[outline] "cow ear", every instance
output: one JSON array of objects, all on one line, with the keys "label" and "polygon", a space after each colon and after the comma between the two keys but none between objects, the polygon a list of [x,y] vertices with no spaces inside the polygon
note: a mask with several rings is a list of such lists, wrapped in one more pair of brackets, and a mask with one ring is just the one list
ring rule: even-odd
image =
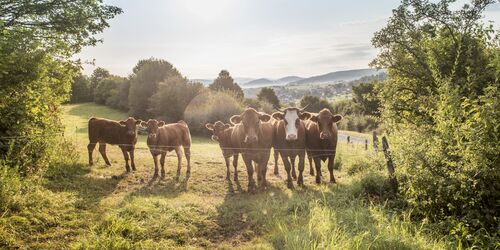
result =
[{"label": "cow ear", "polygon": [[316,115],[314,115],[310,117],[310,120],[317,123],[319,120],[318,116]]},{"label": "cow ear", "polygon": [[207,123],[205,126],[207,129],[213,131],[214,127],[212,123]]},{"label": "cow ear", "polygon": [[267,114],[261,114],[260,116],[259,114],[259,119],[264,122],[268,122],[271,118],[271,116]]},{"label": "cow ear", "polygon": [[272,114],[272,117],[277,120],[279,120],[283,119],[284,115],[282,112],[276,112]]},{"label": "cow ear", "polygon": [[239,115],[234,115],[230,118],[230,122],[234,125],[237,124],[241,122],[241,116]]},{"label": "cow ear", "polygon": [[136,120],[135,124],[137,125],[142,124],[143,121],[139,119],[140,120]]},{"label": "cow ear", "polygon": [[335,123],[340,122],[338,121],[342,120],[343,117],[340,115],[334,115],[332,118],[332,122]]},{"label": "cow ear", "polygon": [[143,121],[140,123],[141,128],[142,127],[147,127],[147,123]]},{"label": "cow ear", "polygon": [[305,120],[310,119],[312,115],[308,112],[302,112],[299,117],[301,120]]},{"label": "cow ear", "polygon": [[165,122],[163,121],[161,121],[158,123],[158,127],[161,127],[165,125]]},{"label": "cow ear", "polygon": [[118,122],[122,125],[126,125],[126,122],[122,120]]},{"label": "cow ear", "polygon": [[231,125],[227,123],[224,125],[224,129],[227,129],[231,127]]}]

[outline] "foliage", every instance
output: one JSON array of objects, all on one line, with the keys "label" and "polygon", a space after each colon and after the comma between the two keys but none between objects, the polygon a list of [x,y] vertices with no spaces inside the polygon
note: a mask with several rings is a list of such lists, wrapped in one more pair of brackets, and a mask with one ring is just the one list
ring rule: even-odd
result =
[{"label": "foliage", "polygon": [[[119,8],[102,4],[100,1],[65,1],[59,0],[51,1],[44,0],[40,1],[1,1],[0,8],[0,75],[2,86],[0,90],[0,116],[10,118],[0,121],[0,158],[9,160],[4,166],[19,166],[19,170],[25,173],[39,169],[47,163],[48,152],[56,137],[54,134],[61,130],[59,118],[59,105],[68,99],[70,90],[70,83],[76,75],[76,63],[70,58],[73,54],[79,52],[83,46],[95,45],[98,40],[94,36],[108,26],[107,20],[122,12]],[[16,137],[12,139],[2,138],[7,137]]]},{"label": "foliage", "polygon": [[112,97],[113,94],[117,94],[115,90],[117,90],[122,83],[123,85],[126,80],[126,79],[121,77],[115,76],[110,76],[108,77],[103,79],[99,81],[97,86],[95,90],[94,101],[98,104],[106,104],[107,100]]},{"label": "foliage", "polygon": [[321,99],[318,97],[306,95],[305,97],[304,95],[300,101],[300,107],[305,107],[307,106],[306,110],[310,112],[318,112],[323,109],[326,108],[330,110],[330,111],[334,111],[332,106],[327,100],[323,99]]},{"label": "foliage", "polygon": [[499,89],[498,76],[500,65],[498,58],[498,35],[489,27],[484,27],[480,20],[485,7],[495,1],[482,0],[474,1],[457,11],[450,10],[449,6],[452,1],[441,1],[436,3],[420,0],[416,1],[405,1],[395,10],[386,27],[374,35],[373,44],[382,51],[372,65],[388,68],[389,78],[381,87],[380,92],[383,118],[393,135],[394,153],[401,181],[402,193],[414,210],[414,216],[429,218],[438,224],[444,233],[448,233],[460,244],[483,248],[490,247],[498,236],[499,218],[499,181],[498,167],[500,161],[498,151],[500,110],[498,93]]},{"label": "foliage", "polygon": [[87,76],[80,74],[78,74],[73,80],[71,86],[71,92],[70,103],[75,103],[88,102],[93,101],[93,93],[90,88],[90,82]]},{"label": "foliage", "polygon": [[352,89],[353,99],[355,103],[359,105],[364,115],[368,115],[379,116],[379,111],[380,101],[377,96],[378,95],[376,86],[376,82],[372,81],[372,82],[361,83],[357,86],[353,86]]},{"label": "foliage", "polygon": [[361,132],[365,132],[372,131],[378,128],[379,124],[378,118],[376,117],[365,115],[361,115],[357,114],[359,115],[351,115],[343,116],[343,119],[337,124],[339,129],[344,130],[354,131]]},{"label": "foliage", "polygon": [[219,120],[223,122],[228,123],[231,116],[235,114],[239,114],[243,111],[243,107],[233,92],[224,92],[220,91],[216,92],[212,91],[205,91],[193,99],[186,108],[184,116],[190,128],[191,133],[197,135],[210,135],[209,131],[205,128],[205,123],[213,123]]},{"label": "foliage", "polygon": [[191,101],[194,98],[203,90],[204,86],[200,83],[189,82],[186,78],[178,76],[170,77],[159,84],[159,89],[151,98],[151,106],[150,111],[154,117],[167,122],[176,122],[184,118],[184,111]]},{"label": "foliage", "polygon": [[150,59],[139,61],[133,70],[134,73],[131,77],[129,95],[128,99],[129,103],[129,114],[134,117],[144,119],[152,117],[150,99],[158,90],[160,83],[169,78],[174,77],[182,77],[178,71],[173,66],[173,65],[166,61],[161,59],[150,58]]},{"label": "foliage", "polygon": [[95,100],[95,96],[98,95],[97,90],[99,83],[103,80],[111,76],[111,75],[108,70],[100,67],[96,68],[96,70],[95,68],[90,77],[90,90],[93,96],[93,100]]},{"label": "foliage", "polygon": [[356,115],[361,114],[361,107],[355,102],[351,99],[343,99],[338,101],[334,101],[332,105],[333,106],[333,110],[332,112],[336,114],[340,114],[344,116],[351,115]]},{"label": "foliage", "polygon": [[128,111],[128,100],[130,85],[130,81],[129,79],[121,78],[119,76],[117,87],[110,90],[110,95],[106,100],[105,104],[116,109],[122,110],[124,111]]},{"label": "foliage", "polygon": [[210,84],[209,88],[214,91],[229,91],[234,92],[236,97],[240,99],[243,99],[244,95],[243,91],[240,86],[236,83],[235,83],[233,78],[231,77],[229,72],[226,70],[221,70],[221,71],[218,76],[214,81],[212,84]]},{"label": "foliage", "polygon": [[263,87],[259,92],[257,95],[257,99],[261,101],[265,101],[271,104],[275,109],[280,107],[280,102],[273,89],[268,87]]}]

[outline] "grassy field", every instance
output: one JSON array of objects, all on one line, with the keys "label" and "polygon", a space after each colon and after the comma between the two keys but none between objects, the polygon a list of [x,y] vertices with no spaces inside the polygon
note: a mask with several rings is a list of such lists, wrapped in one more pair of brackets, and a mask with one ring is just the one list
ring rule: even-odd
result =
[{"label": "grassy field", "polygon": [[255,194],[247,193],[247,178],[245,168],[241,159],[238,171],[240,182],[225,180],[225,167],[217,144],[205,138],[193,138],[192,155],[192,170],[190,180],[185,179],[185,161],[179,182],[174,180],[176,161],[173,151],[166,160],[166,179],[152,181],[153,161],[147,149],[144,136],[140,138],[136,153],[137,172],[125,174],[123,157],[118,147],[108,146],[107,150],[112,166],[107,168],[98,152],[94,150],[95,166],[87,167],[87,119],[92,116],[120,119],[125,118],[126,114],[93,103],[64,106],[65,137],[75,145],[75,149],[60,154],[76,153],[79,157],[74,164],[55,166],[49,169],[42,180],[53,202],[51,211],[35,213],[40,217],[42,229],[30,228],[27,234],[12,237],[12,244],[23,248],[62,249],[66,248],[87,249],[204,249],[209,248],[232,249],[236,247],[244,249],[445,249],[447,244],[425,232],[421,224],[409,221],[410,216],[391,208],[394,202],[386,199],[385,176],[383,156],[364,150],[363,145],[348,145],[343,142],[339,143],[335,172],[337,184],[327,184],[327,169],[323,166],[323,184],[315,185],[313,176],[305,175],[305,187],[286,188],[284,167],[280,164],[280,176],[273,176],[268,170],[269,190]]}]

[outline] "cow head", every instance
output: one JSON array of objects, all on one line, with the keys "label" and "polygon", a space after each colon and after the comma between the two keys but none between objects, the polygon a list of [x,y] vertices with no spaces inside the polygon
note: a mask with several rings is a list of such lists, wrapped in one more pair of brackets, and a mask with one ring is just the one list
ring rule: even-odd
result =
[{"label": "cow head", "polygon": [[244,143],[254,143],[258,141],[259,132],[260,128],[261,122],[268,122],[271,118],[271,116],[267,114],[257,112],[254,108],[248,108],[240,115],[236,115],[232,116],[230,120],[232,124],[239,124],[241,123],[244,129],[245,135],[244,139]]},{"label": "cow head", "polygon": [[158,132],[158,128],[163,126],[166,123],[163,121],[158,121],[154,119],[150,119],[146,122],[141,122],[141,126],[146,128],[148,135],[148,140],[156,140]]},{"label": "cow head", "polygon": [[219,139],[223,133],[226,129],[230,128],[231,125],[229,124],[224,124],[223,122],[219,121],[218,121],[213,124],[211,123],[207,123],[205,126],[207,129],[213,132],[211,139],[215,141],[219,141]]},{"label": "cow head", "polygon": [[135,118],[131,117],[127,118],[129,119],[120,121],[119,122],[122,126],[126,128],[127,132],[126,131],[127,135],[132,136],[136,136],[137,130],[137,125],[141,124],[142,120],[135,120]]},{"label": "cow head", "polygon": [[294,108],[287,108],[285,110],[273,113],[272,117],[277,120],[283,120],[285,125],[285,139],[288,141],[293,141],[298,139],[298,129],[300,125],[300,121],[308,119],[311,117],[311,113],[306,112],[302,109]]},{"label": "cow head", "polygon": [[333,124],[338,122],[342,119],[342,115],[334,115],[327,109],[322,109],[317,115],[313,115],[310,119],[312,121],[318,124],[318,127],[320,131],[320,139],[324,140],[329,139],[332,135],[332,131]]}]

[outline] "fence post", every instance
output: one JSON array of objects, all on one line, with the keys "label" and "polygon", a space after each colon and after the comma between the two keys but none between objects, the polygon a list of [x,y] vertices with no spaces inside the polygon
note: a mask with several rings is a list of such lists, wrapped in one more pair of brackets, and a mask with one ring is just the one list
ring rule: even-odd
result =
[{"label": "fence post", "polygon": [[395,173],[394,164],[393,166],[392,156],[390,151],[388,142],[385,136],[383,136],[382,139],[382,149],[384,153],[384,155],[386,159],[387,164],[387,168],[389,175],[389,182],[394,192],[396,193],[398,189],[398,185],[397,180],[394,174]]},{"label": "fence post", "polygon": [[378,153],[378,139],[376,131],[373,131],[373,146],[375,153]]},{"label": "fence post", "polygon": [[365,150],[368,150],[368,141],[369,140],[365,139]]}]

